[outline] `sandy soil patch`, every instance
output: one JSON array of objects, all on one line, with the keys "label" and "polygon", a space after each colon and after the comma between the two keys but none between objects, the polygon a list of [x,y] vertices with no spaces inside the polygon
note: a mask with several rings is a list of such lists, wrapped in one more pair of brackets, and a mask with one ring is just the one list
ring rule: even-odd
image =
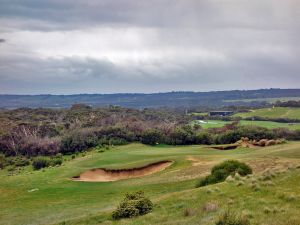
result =
[{"label": "sandy soil patch", "polygon": [[247,162],[251,167],[253,169],[254,173],[262,173],[267,170],[282,171],[284,171],[288,169],[289,168],[298,166],[300,164],[300,160],[298,159],[288,159],[276,157],[271,157],[269,158],[260,158],[248,160],[246,160],[246,164]]},{"label": "sandy soil patch", "polygon": [[186,159],[187,160],[192,162],[192,166],[198,166],[200,165],[205,166],[209,165],[214,164],[214,162],[208,161],[205,160],[199,157],[191,156],[187,156]]},{"label": "sandy soil patch", "polygon": [[125,179],[141,177],[149,175],[163,170],[170,166],[173,162],[171,161],[159,161],[161,162],[152,163],[142,167],[137,168],[123,169],[109,169],[101,168],[89,170],[85,172],[84,172],[77,177],[73,177],[73,180],[77,181],[92,182],[105,182],[121,180]]}]

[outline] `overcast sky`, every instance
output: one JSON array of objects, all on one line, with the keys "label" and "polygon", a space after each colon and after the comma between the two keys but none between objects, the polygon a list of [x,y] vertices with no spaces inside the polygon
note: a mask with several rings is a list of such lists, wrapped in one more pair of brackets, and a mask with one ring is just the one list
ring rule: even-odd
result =
[{"label": "overcast sky", "polygon": [[94,0],[0,0],[0,93],[21,94],[32,94],[49,93],[54,94],[143,92],[194,91],[269,88],[300,88],[300,0]]}]

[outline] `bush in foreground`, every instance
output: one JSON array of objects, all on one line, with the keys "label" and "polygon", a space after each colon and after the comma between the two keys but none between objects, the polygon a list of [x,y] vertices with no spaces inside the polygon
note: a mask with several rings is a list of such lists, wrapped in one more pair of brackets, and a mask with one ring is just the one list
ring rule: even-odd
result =
[{"label": "bush in foreground", "polygon": [[234,175],[237,173],[242,176],[245,176],[249,174],[252,174],[252,170],[247,164],[234,160],[229,160],[221,163],[213,167],[211,174],[200,180],[200,182],[195,186],[198,187],[205,186],[211,184],[213,184],[225,181],[226,178],[230,175]]},{"label": "bush in foreground", "polygon": [[116,210],[112,213],[112,218],[116,220],[123,218],[130,218],[141,215],[144,215],[150,212],[153,208],[153,204],[149,199],[145,197],[144,192],[140,191],[130,194],[127,193],[125,197]]},{"label": "bush in foreground", "polygon": [[250,222],[248,218],[247,217],[243,217],[239,216],[234,213],[230,212],[232,211],[227,210],[226,212],[221,215],[215,224],[216,225],[250,225]]}]

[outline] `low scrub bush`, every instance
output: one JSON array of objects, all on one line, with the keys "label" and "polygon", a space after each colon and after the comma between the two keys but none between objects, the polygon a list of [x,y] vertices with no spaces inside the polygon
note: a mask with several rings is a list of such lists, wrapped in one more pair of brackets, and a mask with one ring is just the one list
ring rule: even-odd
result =
[{"label": "low scrub bush", "polygon": [[247,137],[252,140],[271,139],[277,138],[276,137],[275,133],[271,130],[269,130],[266,128],[255,126],[240,126],[235,129],[230,129],[223,133],[216,136],[216,138],[215,142],[218,144],[227,144],[234,143],[240,140],[244,137]]},{"label": "low scrub bush", "polygon": [[3,169],[6,165],[7,164],[6,159],[4,155],[5,154],[0,154],[0,169]]},{"label": "low scrub bush", "polygon": [[27,156],[27,157],[31,157],[39,155],[53,155],[57,154],[60,150],[61,146],[60,145],[61,141],[60,138],[50,138],[46,137],[42,138],[38,137],[22,137],[19,144],[19,150],[21,154]]},{"label": "low scrub bush", "polygon": [[215,201],[212,201],[210,202],[205,203],[204,207],[203,205],[203,211],[206,212],[214,212],[218,210],[219,208],[219,203]]},{"label": "low scrub bush", "polygon": [[243,217],[236,214],[228,210],[226,212],[221,215],[220,216],[215,224],[216,225],[250,225],[250,223],[249,219],[245,216]]},{"label": "low scrub bush", "polygon": [[183,216],[186,217],[193,216],[195,214],[195,210],[194,210],[190,208],[186,208],[185,210],[184,208]]},{"label": "low scrub bush", "polygon": [[16,157],[10,157],[6,158],[6,161],[8,165],[13,165],[17,167],[21,167],[26,166],[30,164],[30,160],[27,158],[22,156],[18,156]]},{"label": "low scrub bush", "polygon": [[113,145],[117,146],[118,145],[123,145],[128,144],[128,141],[122,138],[114,138],[114,137],[109,139],[105,138],[101,138],[98,142],[98,144],[103,146],[106,145],[110,146]]},{"label": "low scrub bush", "polygon": [[265,207],[263,210],[265,214],[267,214],[271,213],[271,209],[269,207]]},{"label": "low scrub bush", "polygon": [[253,191],[257,191],[256,192],[261,190],[261,188],[259,184],[255,183],[251,184],[250,186]]},{"label": "low scrub bush", "polygon": [[208,133],[209,132],[205,132],[201,131],[203,132],[197,134],[195,137],[195,143],[198,144],[204,144],[208,145],[213,144],[213,140],[214,142],[212,134]]},{"label": "low scrub bush", "polygon": [[185,126],[181,127],[178,127],[169,134],[167,140],[166,139],[166,144],[177,145],[184,145],[195,144],[195,134],[192,129],[191,126]]},{"label": "low scrub bush", "polygon": [[148,130],[143,133],[142,132],[141,138],[141,142],[144,144],[154,145],[161,142],[163,138],[163,137],[162,133],[158,130]]},{"label": "low scrub bush", "polygon": [[49,166],[50,164],[49,159],[45,157],[36,157],[33,161],[32,165],[35,170],[38,170]]},{"label": "low scrub bush", "polygon": [[98,145],[98,139],[93,129],[83,129],[79,131],[74,131],[67,135],[62,138],[62,150],[61,148],[62,153],[74,153],[83,151],[88,149],[89,148],[94,147]]},{"label": "low scrub bush", "polygon": [[144,215],[150,212],[153,208],[153,204],[149,199],[145,197],[144,192],[139,191],[134,193],[130,194],[127,193],[125,197],[116,210],[112,213],[112,218],[116,220],[123,218],[130,218],[135,217],[140,215]]},{"label": "low scrub bush", "polygon": [[62,158],[56,157],[51,159],[50,160],[50,166],[58,166],[62,164],[63,160]]},{"label": "low scrub bush", "polygon": [[224,162],[213,167],[211,174],[200,180],[200,181],[197,185],[197,187],[199,187],[207,185],[225,181],[228,176],[235,176],[233,175],[238,174],[241,176],[245,176],[249,174],[252,174],[252,170],[247,164],[234,160],[227,160],[229,161],[224,161]]},{"label": "low scrub bush", "polygon": [[57,156],[52,158],[42,157],[37,157],[33,160],[32,165],[35,170],[37,170],[51,166],[54,166],[61,165],[63,161],[63,158],[61,156]]}]

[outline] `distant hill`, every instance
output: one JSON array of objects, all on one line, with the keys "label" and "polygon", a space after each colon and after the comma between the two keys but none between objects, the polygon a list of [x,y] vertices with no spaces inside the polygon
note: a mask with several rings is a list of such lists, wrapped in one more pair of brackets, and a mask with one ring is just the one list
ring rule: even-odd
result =
[{"label": "distant hill", "polygon": [[[87,94],[65,95],[5,95],[7,94],[0,95],[0,108],[13,108],[28,107],[35,108],[39,107],[58,108],[64,108],[69,107],[75,103],[84,103],[93,106],[100,106],[117,105],[125,107],[139,108],[156,107],[182,107],[205,106],[212,106],[245,105],[257,104],[262,102],[262,99],[273,98],[277,98],[300,97],[300,89],[262,89],[258,90],[241,90],[223,91],[201,92],[171,92],[163,93],[141,94],[132,94],[128,93],[120,94]],[[251,101],[242,101],[246,99],[251,99]]]}]

